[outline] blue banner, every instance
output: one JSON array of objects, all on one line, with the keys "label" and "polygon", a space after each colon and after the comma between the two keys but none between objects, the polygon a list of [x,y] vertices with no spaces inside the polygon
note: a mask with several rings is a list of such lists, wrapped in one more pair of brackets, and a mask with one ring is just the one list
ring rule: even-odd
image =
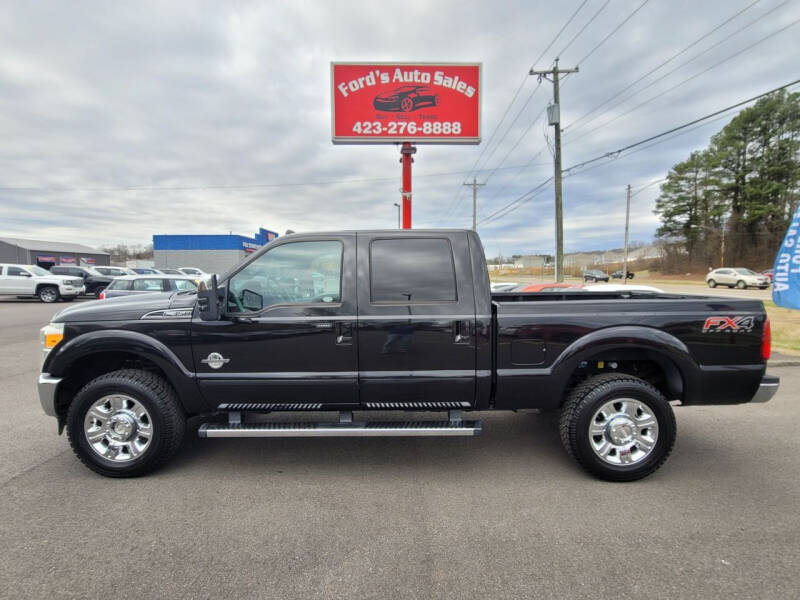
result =
[{"label": "blue banner", "polygon": [[783,242],[780,247],[774,263],[773,282],[773,300],[775,304],[787,308],[800,309],[800,206],[794,215]]}]

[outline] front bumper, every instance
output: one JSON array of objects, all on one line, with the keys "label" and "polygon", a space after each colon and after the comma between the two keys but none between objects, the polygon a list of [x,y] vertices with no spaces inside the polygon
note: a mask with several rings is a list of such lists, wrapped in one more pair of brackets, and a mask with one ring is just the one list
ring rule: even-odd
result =
[{"label": "front bumper", "polygon": [[750,401],[754,403],[763,403],[769,401],[777,392],[779,387],[780,381],[778,377],[765,374],[762,378],[761,382],[756,393]]},{"label": "front bumper", "polygon": [[81,285],[81,286],[59,286],[59,292],[62,297],[67,296],[65,297],[77,296],[85,293],[85,286]]},{"label": "front bumper", "polygon": [[49,373],[40,373],[38,381],[38,392],[41,405],[45,413],[49,416],[57,416],[55,404],[58,386],[63,378],[52,377]]}]

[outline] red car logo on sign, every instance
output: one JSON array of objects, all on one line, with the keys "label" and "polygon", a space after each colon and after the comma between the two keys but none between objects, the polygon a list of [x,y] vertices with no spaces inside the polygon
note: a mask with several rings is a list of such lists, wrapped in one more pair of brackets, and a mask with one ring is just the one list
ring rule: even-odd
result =
[{"label": "red car logo on sign", "polygon": [[737,316],[733,317],[721,316],[717,317],[710,317],[706,319],[702,331],[704,333],[730,332],[734,333],[743,332],[751,332],[755,323],[753,316]]}]

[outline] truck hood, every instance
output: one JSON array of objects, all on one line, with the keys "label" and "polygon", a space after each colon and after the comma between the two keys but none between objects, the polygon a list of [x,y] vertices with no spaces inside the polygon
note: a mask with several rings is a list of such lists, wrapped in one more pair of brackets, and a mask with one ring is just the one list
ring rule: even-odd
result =
[{"label": "truck hood", "polygon": [[137,320],[147,313],[157,310],[184,308],[193,308],[196,302],[197,297],[195,293],[165,292],[120,297],[103,300],[95,300],[73,305],[59,312],[53,317],[52,322],[84,322]]},{"label": "truck hood", "polygon": [[83,281],[80,277],[74,276],[50,274],[48,275],[34,276],[34,280],[38,283],[52,283],[63,284],[67,282],[79,282],[78,285],[83,285]]}]

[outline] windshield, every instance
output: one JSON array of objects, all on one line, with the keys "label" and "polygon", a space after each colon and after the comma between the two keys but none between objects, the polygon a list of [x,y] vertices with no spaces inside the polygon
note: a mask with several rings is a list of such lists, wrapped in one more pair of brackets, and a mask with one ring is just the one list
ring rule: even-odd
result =
[{"label": "windshield", "polygon": [[31,272],[35,275],[38,276],[47,276],[51,274],[45,269],[38,266],[30,266],[25,268]]},{"label": "windshield", "polygon": [[749,269],[736,269],[736,272],[743,275],[757,275],[756,273]]}]

